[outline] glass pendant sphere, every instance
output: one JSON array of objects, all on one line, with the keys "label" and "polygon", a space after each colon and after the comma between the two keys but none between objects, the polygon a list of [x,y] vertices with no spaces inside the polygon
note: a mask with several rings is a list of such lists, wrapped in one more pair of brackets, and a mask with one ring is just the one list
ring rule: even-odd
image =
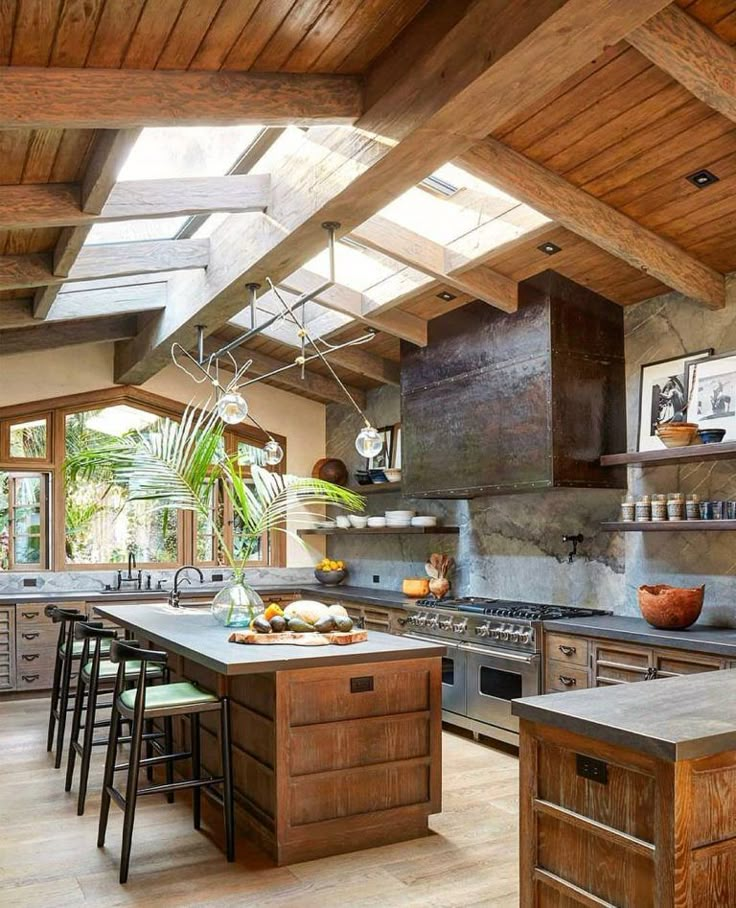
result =
[{"label": "glass pendant sphere", "polygon": [[248,413],[248,404],[241,394],[236,391],[232,391],[223,395],[217,402],[217,410],[218,414],[223,421],[228,424],[234,424],[242,422],[246,417]]},{"label": "glass pendant sphere", "polygon": [[263,449],[264,453],[264,460],[267,465],[277,465],[282,461],[284,454],[283,450],[279,443],[272,439],[265,444]]},{"label": "glass pendant sphere", "polygon": [[362,457],[369,458],[377,456],[383,450],[383,441],[377,429],[371,426],[365,426],[358,434],[355,441],[355,446],[357,451]]}]

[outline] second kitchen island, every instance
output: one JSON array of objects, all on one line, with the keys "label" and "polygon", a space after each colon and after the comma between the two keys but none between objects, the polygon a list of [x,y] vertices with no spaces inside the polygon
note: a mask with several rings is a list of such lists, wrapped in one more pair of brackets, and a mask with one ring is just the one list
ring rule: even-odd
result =
[{"label": "second kitchen island", "polygon": [[[282,865],[428,835],[428,816],[441,811],[441,658],[444,646],[370,631],[368,641],[349,646],[238,645],[229,643],[230,629],[217,625],[208,610],[125,604],[94,607],[99,615],[129,630],[141,645],[167,651],[173,680],[187,679],[230,700],[237,827]],[[202,716],[202,763],[213,775],[219,771],[218,721]],[[175,742],[187,747],[188,723],[182,718],[175,723]]]}]

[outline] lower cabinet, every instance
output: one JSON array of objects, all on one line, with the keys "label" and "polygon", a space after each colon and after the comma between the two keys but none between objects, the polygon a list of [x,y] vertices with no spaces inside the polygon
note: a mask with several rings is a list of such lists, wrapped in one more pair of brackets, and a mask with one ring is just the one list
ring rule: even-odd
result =
[{"label": "lower cabinet", "polygon": [[0,607],[0,690],[12,689],[15,685],[15,605]]},{"label": "lower cabinet", "polygon": [[355,623],[362,626],[366,629],[388,633],[399,634],[403,633],[403,627],[402,620],[406,612],[401,608],[380,607],[347,601],[340,601]]},{"label": "lower cabinet", "polygon": [[634,644],[569,635],[550,634],[545,636],[545,692],[556,692],[636,682],[730,668],[732,664],[729,660],[713,655]]}]

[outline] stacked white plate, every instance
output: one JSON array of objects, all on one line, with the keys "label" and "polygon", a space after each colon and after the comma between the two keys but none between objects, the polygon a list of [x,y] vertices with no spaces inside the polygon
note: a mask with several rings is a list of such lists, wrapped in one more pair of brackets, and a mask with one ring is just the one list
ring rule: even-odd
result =
[{"label": "stacked white plate", "polygon": [[411,526],[418,527],[435,527],[437,524],[437,518],[434,516],[425,515],[427,516],[416,516],[411,519]]},{"label": "stacked white plate", "polygon": [[403,528],[410,527],[412,519],[416,516],[416,511],[412,510],[391,510],[385,512],[386,522],[386,527],[399,528]]}]

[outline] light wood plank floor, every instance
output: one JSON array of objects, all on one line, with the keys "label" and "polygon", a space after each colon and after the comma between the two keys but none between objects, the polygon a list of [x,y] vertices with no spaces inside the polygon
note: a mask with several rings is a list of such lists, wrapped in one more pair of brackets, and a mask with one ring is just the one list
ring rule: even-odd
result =
[{"label": "light wood plank floor", "polygon": [[[277,869],[244,839],[238,842],[238,863],[229,866],[207,833],[194,832],[184,796],[173,806],[158,798],[139,800],[129,883],[122,888],[117,881],[122,814],[113,804],[105,850],[95,848],[102,749],[95,753],[86,815],[76,818],[76,794],[63,791],[63,770],[55,771],[44,747],[48,700],[0,702],[0,906],[18,908],[60,908],[64,906],[146,906],[150,908],[193,906],[263,906],[267,908],[386,908],[469,908],[474,905],[513,908],[518,905],[517,866],[518,771],[516,758],[449,733],[444,734],[444,813],[431,819],[434,836],[408,842]],[[206,811],[205,826],[212,824],[219,839],[220,813]]]}]

